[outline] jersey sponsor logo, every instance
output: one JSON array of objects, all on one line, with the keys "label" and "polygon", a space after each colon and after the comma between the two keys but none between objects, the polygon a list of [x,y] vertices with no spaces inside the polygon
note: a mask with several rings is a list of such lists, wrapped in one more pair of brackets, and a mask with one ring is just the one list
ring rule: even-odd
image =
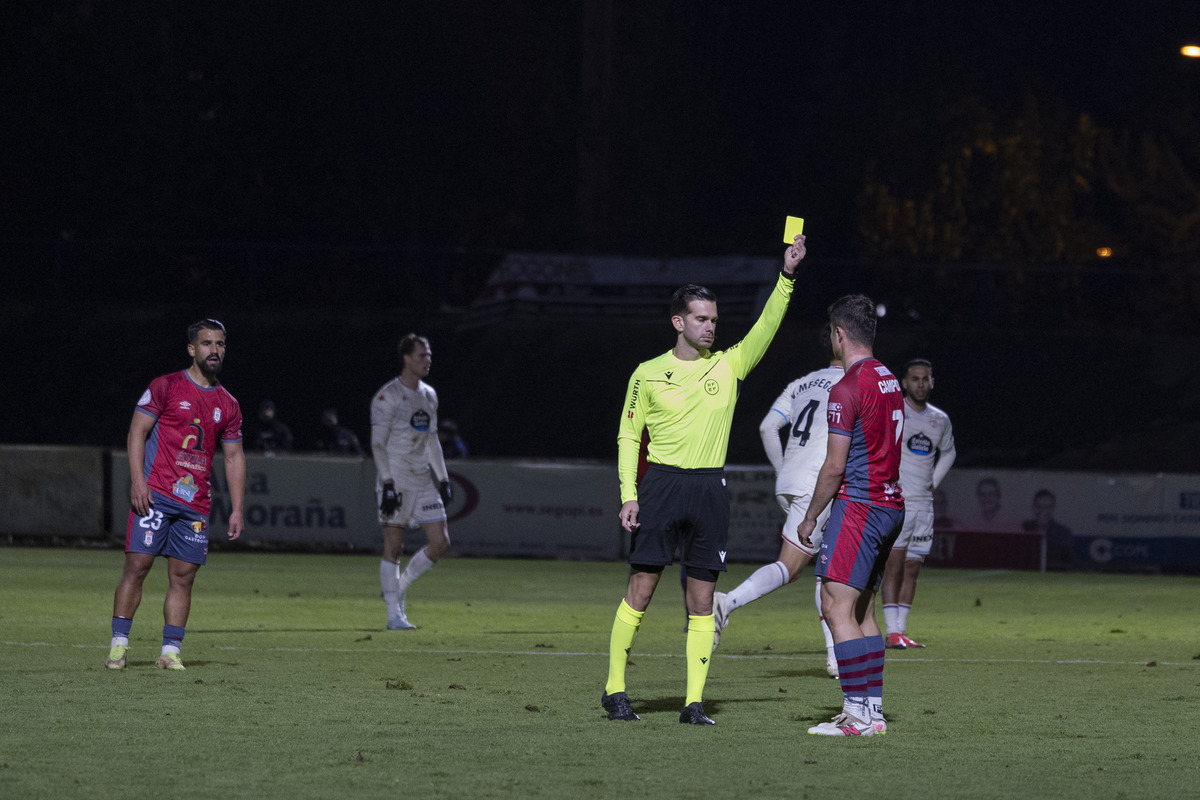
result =
[{"label": "jersey sponsor logo", "polygon": [[189,474],[182,477],[175,482],[172,487],[172,493],[186,502],[192,502],[199,489],[192,475]]},{"label": "jersey sponsor logo", "polygon": [[720,390],[719,382],[715,379],[709,378],[711,379],[706,380],[703,387],[705,392],[710,396],[714,396],[718,394]]},{"label": "jersey sponsor logo", "polygon": [[885,366],[880,365],[874,368],[877,373],[881,376],[891,377],[892,375],[889,369]]},{"label": "jersey sponsor logo", "polygon": [[183,410],[190,410],[191,406],[189,401],[184,400],[180,402],[179,407]]},{"label": "jersey sponsor logo", "polygon": [[222,413],[220,408],[214,408],[212,416],[214,423],[219,423],[222,417]]},{"label": "jersey sponsor logo", "polygon": [[180,451],[177,455],[175,461],[175,465],[194,472],[200,473],[204,473],[208,471],[208,458],[206,454],[202,452],[186,451]]},{"label": "jersey sponsor logo", "polygon": [[925,456],[930,455],[933,451],[933,442],[923,433],[918,432],[909,438],[906,444],[908,450],[916,455]]},{"label": "jersey sponsor logo", "polygon": [[137,403],[138,406],[142,406],[146,405],[150,402],[152,398],[150,390],[146,389],[143,394],[139,399]]},{"label": "jersey sponsor logo", "polygon": [[827,418],[830,423],[835,424],[840,423],[842,416],[842,404],[838,402],[830,401],[827,406]]},{"label": "jersey sponsor logo", "polygon": [[899,382],[894,377],[889,379],[880,381],[878,382],[878,386],[881,393],[886,394],[900,391]]},{"label": "jersey sponsor logo", "polygon": [[410,424],[413,429],[420,431],[428,431],[430,427],[430,414],[423,409],[419,409],[412,414],[410,420]]},{"label": "jersey sponsor logo", "polygon": [[[633,388],[631,392],[627,415],[628,419],[633,419],[636,406],[638,401],[640,385],[640,378],[634,382]],[[668,379],[670,375],[668,372]]]}]

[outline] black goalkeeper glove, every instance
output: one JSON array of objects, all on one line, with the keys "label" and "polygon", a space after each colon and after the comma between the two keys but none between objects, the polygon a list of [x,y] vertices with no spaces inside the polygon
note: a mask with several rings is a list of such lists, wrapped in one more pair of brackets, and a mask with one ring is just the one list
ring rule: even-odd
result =
[{"label": "black goalkeeper glove", "polygon": [[448,506],[453,496],[452,484],[447,480],[445,481],[441,481],[438,485],[438,490],[444,504]]},{"label": "black goalkeeper glove", "polygon": [[386,483],[383,485],[382,498],[380,505],[380,511],[386,516],[390,516],[396,512],[400,505],[402,495],[397,493],[393,484]]}]

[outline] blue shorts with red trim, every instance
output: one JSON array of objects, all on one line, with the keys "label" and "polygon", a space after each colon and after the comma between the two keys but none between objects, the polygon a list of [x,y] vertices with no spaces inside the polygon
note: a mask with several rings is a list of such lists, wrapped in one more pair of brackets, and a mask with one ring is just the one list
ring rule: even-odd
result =
[{"label": "blue shorts with red trim", "polygon": [[816,558],[814,573],[823,579],[845,584],[864,591],[876,591],[881,582],[885,565],[893,544],[900,533],[905,515],[904,509],[893,509],[838,498],[834,501],[822,544]]},{"label": "blue shorts with red trim", "polygon": [[206,564],[208,541],[208,516],[157,492],[152,492],[151,505],[148,515],[140,516],[131,510],[129,516],[125,551],[129,552],[164,556],[199,565]]}]

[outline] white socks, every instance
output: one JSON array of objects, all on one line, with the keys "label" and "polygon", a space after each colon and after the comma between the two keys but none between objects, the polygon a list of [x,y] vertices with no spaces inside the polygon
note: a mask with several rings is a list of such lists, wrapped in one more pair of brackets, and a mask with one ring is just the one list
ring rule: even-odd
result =
[{"label": "white socks", "polygon": [[380,581],[383,599],[389,612],[399,609],[399,588],[400,564],[386,559],[381,559],[380,566]]},{"label": "white socks", "polygon": [[726,598],[731,611],[760,598],[786,584],[788,579],[788,571],[785,565],[779,560],[758,569],[748,578],[729,593]]},{"label": "white socks", "polygon": [[815,603],[818,611],[819,619],[825,640],[826,648],[830,658],[834,658],[834,653],[833,649],[835,645],[831,631],[824,619],[822,610],[821,593],[821,579],[817,578],[815,582]]},{"label": "white socks", "polygon": [[434,566],[434,563],[426,554],[424,547],[411,558],[407,567],[399,577],[399,584],[398,589],[400,593],[406,592],[408,587],[419,577]]},{"label": "white socks", "polygon": [[911,605],[899,604],[883,605],[886,632],[889,634],[896,633],[903,634],[906,630],[907,617],[911,609]]}]

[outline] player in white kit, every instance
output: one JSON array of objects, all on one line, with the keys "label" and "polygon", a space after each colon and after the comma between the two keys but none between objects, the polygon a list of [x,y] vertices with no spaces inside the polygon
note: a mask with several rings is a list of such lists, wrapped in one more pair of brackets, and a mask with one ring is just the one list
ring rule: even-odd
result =
[{"label": "player in white kit", "polygon": [[901,384],[905,394],[904,409],[903,445],[899,474],[906,507],[904,524],[889,556],[881,588],[886,630],[886,647],[893,649],[919,648],[926,646],[906,637],[907,618],[915,596],[915,587],[923,561],[930,551],[933,537],[933,493],[953,464],[956,454],[950,419],[946,413],[928,402],[933,383],[931,361],[915,358],[906,364],[902,373]]},{"label": "player in white kit", "polygon": [[[406,617],[406,592],[413,582],[436,563],[449,547],[446,508],[452,493],[445,461],[437,434],[437,395],[433,388],[422,380],[429,372],[433,355],[427,338],[411,333],[400,339],[399,350],[403,365],[402,373],[379,389],[371,402],[372,450],[377,470],[376,494],[380,505],[379,519],[383,534],[383,555],[380,564],[380,582],[388,616],[388,630],[415,629]],[[427,545],[411,557],[407,567],[401,573],[404,529],[420,525],[427,538]]]},{"label": "player in white kit", "polygon": [[[832,506],[827,507],[819,518],[810,549],[798,540],[797,529],[808,508],[817,477],[826,455],[828,435],[827,406],[830,389],[845,375],[840,362],[831,357],[829,327],[825,325],[820,335],[823,348],[831,360],[829,366],[810,373],[788,385],[760,423],[759,430],[767,456],[777,475],[775,491],[777,501],[786,514],[781,536],[783,540],[778,560],[759,569],[740,585],[728,593],[717,592],[714,596],[714,612],[717,629],[714,638],[714,651],[733,611],[795,580],[821,544],[821,538]],[[820,583],[818,579],[815,599],[827,649],[827,670],[832,677],[837,677],[837,662],[833,655],[834,644],[831,633],[820,615]],[[786,429],[786,446],[781,443],[780,429]]]}]

